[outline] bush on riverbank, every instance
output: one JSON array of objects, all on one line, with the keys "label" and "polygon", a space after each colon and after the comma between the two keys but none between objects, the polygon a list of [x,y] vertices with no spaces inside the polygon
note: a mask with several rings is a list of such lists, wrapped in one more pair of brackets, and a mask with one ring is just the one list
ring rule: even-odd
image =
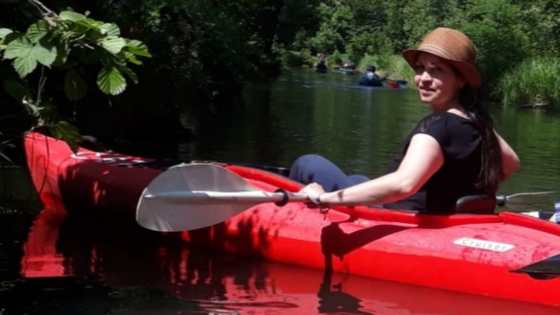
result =
[{"label": "bush on riverbank", "polygon": [[314,63],[314,59],[309,50],[305,49],[301,51],[287,50],[281,50],[280,54],[280,58],[284,68],[305,67],[311,67]]},{"label": "bush on riverbank", "polygon": [[413,83],[414,73],[412,69],[401,55],[392,54],[392,55],[387,54],[385,55],[377,55],[373,56],[369,55],[365,55],[360,61],[358,67],[360,69],[365,69],[369,65],[375,65],[381,72],[386,73],[389,79],[399,80],[403,79]]},{"label": "bush on riverbank", "polygon": [[502,95],[502,101],[505,106],[529,106],[556,105],[560,104],[560,78],[558,75],[560,72],[560,59],[553,57],[539,57],[526,60],[520,64],[511,71],[505,74],[502,78],[499,85],[499,89]]}]

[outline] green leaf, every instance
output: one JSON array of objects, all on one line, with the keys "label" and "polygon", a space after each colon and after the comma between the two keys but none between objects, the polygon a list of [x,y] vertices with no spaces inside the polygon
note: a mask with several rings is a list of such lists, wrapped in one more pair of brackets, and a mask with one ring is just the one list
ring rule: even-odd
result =
[{"label": "green leaf", "polygon": [[126,50],[137,55],[145,57],[151,57],[151,55],[148,50],[147,46],[142,42],[138,40],[128,40],[126,44]]},{"label": "green leaf", "polygon": [[2,48],[3,43],[6,38],[9,34],[13,33],[13,31],[9,29],[5,28],[0,28],[0,48]]},{"label": "green leaf", "polygon": [[9,29],[5,28],[0,28],[0,51],[6,48],[8,46],[6,45],[7,41],[8,35],[13,34],[13,31]]},{"label": "green leaf", "polygon": [[[24,36],[20,33],[16,31],[12,31],[8,29],[0,29],[3,30],[7,30],[3,32],[5,33],[1,35],[0,36],[0,51],[5,50],[10,43],[18,39],[23,37]],[[0,60],[2,59],[2,55],[0,53]],[[6,59],[8,58],[3,58]]]},{"label": "green leaf", "polygon": [[37,43],[38,42],[47,35],[49,31],[49,27],[47,22],[43,20],[41,20],[29,26],[26,33],[26,37],[33,43]]},{"label": "green leaf", "polygon": [[90,29],[94,29],[95,30],[99,33],[101,33],[101,26],[105,23],[88,18],[83,20],[77,21],[76,20],[75,25],[83,27],[82,28],[82,32],[84,32]]},{"label": "green leaf", "polygon": [[120,71],[114,66],[106,67],[101,69],[97,77],[97,84],[100,89],[103,93],[113,95],[117,95],[123,92],[126,88],[126,81],[124,77]]},{"label": "green leaf", "polygon": [[132,81],[136,84],[138,83],[138,77],[136,73],[131,69],[129,67],[123,66],[118,69],[123,73]]},{"label": "green leaf", "polygon": [[124,55],[127,61],[136,65],[142,65],[142,62],[138,59],[137,59],[135,54],[128,52],[124,52]]},{"label": "green leaf", "polygon": [[63,20],[75,22],[80,21],[87,19],[88,18],[84,15],[73,11],[62,11],[59,15],[59,17]]},{"label": "green leaf", "polygon": [[35,60],[44,65],[48,67],[56,60],[57,56],[57,50],[56,46],[43,46],[42,43],[38,43],[33,47],[32,51],[32,55],[31,55]]},{"label": "green leaf", "polygon": [[117,24],[113,23],[105,23],[99,27],[101,33],[110,36],[120,36],[120,30]]},{"label": "green leaf", "polygon": [[21,58],[17,58],[15,59],[13,64],[16,71],[19,75],[22,79],[23,78],[33,71],[36,67],[37,66],[37,62],[34,58],[30,57],[25,57]]},{"label": "green leaf", "polygon": [[77,101],[85,97],[87,93],[87,84],[75,69],[71,69],[66,73],[64,81],[64,91],[67,98],[71,101]]},{"label": "green leaf", "polygon": [[13,32],[11,29],[4,28],[0,28],[0,38],[2,38],[7,37],[5,36]]},{"label": "green leaf", "polygon": [[83,21],[72,22],[68,23],[70,24],[68,28],[70,32],[65,34],[68,38],[75,38],[79,37],[84,36],[92,29],[92,25],[85,20],[81,20]]},{"label": "green leaf", "polygon": [[57,52],[56,47],[52,46],[51,47],[43,46],[42,42],[34,45],[25,37],[21,37],[15,40],[14,40],[7,45],[4,55],[4,59],[14,59],[14,66],[21,78],[22,78],[34,70],[38,62],[46,66],[50,66],[53,63],[57,56]]},{"label": "green leaf", "polygon": [[15,69],[21,78],[23,78],[30,73],[36,68],[37,64],[37,60],[33,55],[33,51],[34,47],[28,39],[24,37],[21,37],[9,43],[6,49],[4,55],[5,59],[15,59],[13,63]]},{"label": "green leaf", "polygon": [[31,93],[28,88],[19,82],[15,80],[5,80],[3,83],[3,87],[7,94],[9,95],[18,101],[18,102],[22,102],[24,98],[31,98]]},{"label": "green leaf", "polygon": [[118,54],[126,44],[126,42],[124,38],[112,36],[109,36],[101,40],[100,44],[101,46],[112,54]]},{"label": "green leaf", "polygon": [[59,42],[56,49],[57,49],[57,54],[55,62],[53,64],[58,66],[63,65],[65,64],[70,53],[70,49],[69,45],[67,41],[61,41],[63,42]]},{"label": "green leaf", "polygon": [[4,59],[12,59],[20,57],[25,57],[31,55],[33,49],[33,45],[26,37],[21,37],[14,40],[7,45],[4,55]]}]

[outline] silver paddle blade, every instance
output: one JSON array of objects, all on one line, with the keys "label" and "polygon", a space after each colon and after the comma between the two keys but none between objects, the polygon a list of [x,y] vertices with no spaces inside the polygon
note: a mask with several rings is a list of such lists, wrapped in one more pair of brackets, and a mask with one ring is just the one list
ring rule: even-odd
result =
[{"label": "silver paddle blade", "polygon": [[216,198],[204,193],[205,191],[222,192],[252,192],[263,193],[239,176],[222,167],[212,164],[182,164],[170,168],[155,178],[144,190],[137,206],[136,219],[140,225],[150,230],[171,232],[176,231],[192,230],[210,226],[224,221],[254,205],[256,201],[249,199],[225,200],[221,198]]}]

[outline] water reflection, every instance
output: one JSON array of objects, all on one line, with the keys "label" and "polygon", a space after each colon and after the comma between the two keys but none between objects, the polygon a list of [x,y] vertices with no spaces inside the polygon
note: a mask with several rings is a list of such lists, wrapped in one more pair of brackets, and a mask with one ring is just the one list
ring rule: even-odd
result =
[{"label": "water reflection", "polygon": [[332,281],[333,277],[332,268],[326,267],[323,276],[323,281],[320,286],[318,294],[318,313],[337,313],[342,312],[345,314],[373,314],[373,313],[362,310],[361,300],[354,296],[343,291],[342,284],[338,283],[333,285]]},{"label": "water reflection", "polygon": [[[67,215],[61,211],[44,209],[35,220],[23,245],[21,264],[21,279],[3,285],[0,295],[4,301],[3,314],[197,314],[483,314],[492,310],[494,314],[557,314],[556,309],[458,294],[450,292],[403,285],[335,273],[328,266],[328,259],[337,259],[352,248],[333,249],[325,245],[327,266],[324,272],[278,264],[267,263],[258,259],[242,258],[198,248],[188,248],[178,233],[157,233],[144,230],[135,225],[118,220],[98,219],[86,216]],[[336,224],[325,227],[325,238],[338,236]],[[373,236],[348,234],[347,238],[362,239]],[[25,297],[30,303],[20,303]]]}]

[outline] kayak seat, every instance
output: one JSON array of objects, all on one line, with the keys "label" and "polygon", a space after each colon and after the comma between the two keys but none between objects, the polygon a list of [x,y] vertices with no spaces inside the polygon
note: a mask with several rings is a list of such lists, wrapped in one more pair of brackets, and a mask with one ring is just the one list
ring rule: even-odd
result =
[{"label": "kayak seat", "polygon": [[496,197],[494,196],[480,194],[478,195],[470,195],[464,196],[458,199],[455,206],[455,212],[458,213],[485,214],[490,214],[494,213],[496,206]]}]

